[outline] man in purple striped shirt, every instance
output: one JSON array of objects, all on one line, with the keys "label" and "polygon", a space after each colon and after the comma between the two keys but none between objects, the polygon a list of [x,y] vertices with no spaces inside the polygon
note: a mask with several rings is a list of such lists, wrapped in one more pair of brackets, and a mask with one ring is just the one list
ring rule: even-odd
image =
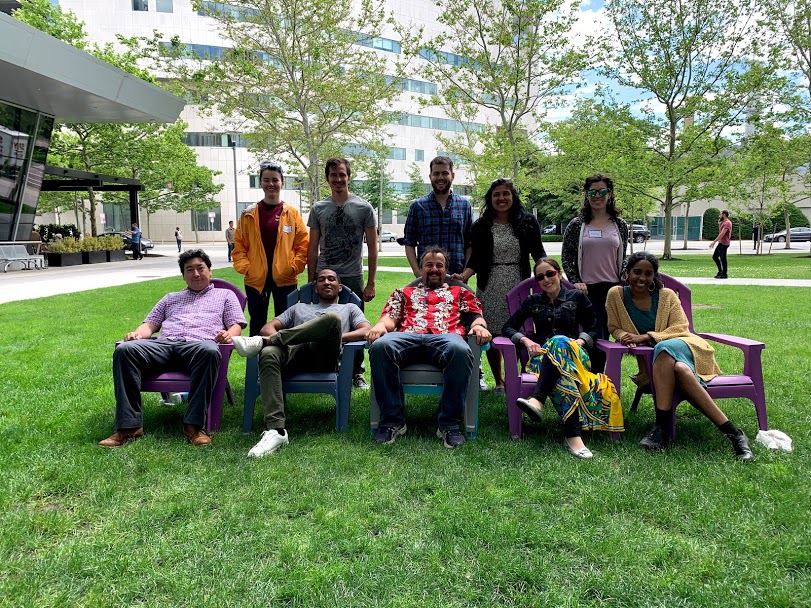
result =
[{"label": "man in purple striped shirt", "polygon": [[[199,249],[186,251],[179,256],[179,264],[187,289],[168,294],[159,301],[140,326],[125,336],[124,341],[114,350],[113,371],[116,402],[115,433],[98,444],[103,447],[117,447],[143,436],[140,386],[142,373],[174,370],[190,373],[191,379],[188,404],[183,420],[184,435],[195,446],[209,445],[212,441],[204,429],[205,415],[218,374],[221,357],[218,343],[232,343],[232,337],[240,335],[247,322],[235,293],[228,289],[217,289],[211,283],[211,260],[205,252]],[[156,339],[148,339],[159,330],[161,335]]]}]

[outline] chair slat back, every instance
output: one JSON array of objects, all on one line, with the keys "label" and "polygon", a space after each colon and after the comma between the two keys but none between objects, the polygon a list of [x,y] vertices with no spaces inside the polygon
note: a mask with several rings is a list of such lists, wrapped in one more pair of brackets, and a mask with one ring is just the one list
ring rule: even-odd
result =
[{"label": "chair slat back", "polygon": [[660,274],[663,285],[677,293],[682,307],[688,320],[689,330],[694,333],[692,314],[692,308],[691,291],[689,287],[670,276],[665,274]]},{"label": "chair slat back", "polygon": [[242,309],[244,310],[246,305],[247,298],[245,294],[237,287],[231,283],[225,280],[217,278],[213,278],[211,281],[215,288],[229,289],[234,292],[239,302]]},{"label": "chair slat back", "polygon": [[[295,291],[288,295],[287,306],[290,307],[298,303],[313,304],[317,304],[320,300],[312,282],[301,286]],[[350,288],[342,284],[342,289],[339,295],[337,303],[342,304],[353,303],[360,307],[361,301],[358,295],[353,292]]]}]

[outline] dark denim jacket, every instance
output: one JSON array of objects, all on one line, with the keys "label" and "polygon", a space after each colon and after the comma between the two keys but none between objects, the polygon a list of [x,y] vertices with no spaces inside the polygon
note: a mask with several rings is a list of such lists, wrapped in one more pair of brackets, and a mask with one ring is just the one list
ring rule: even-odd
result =
[{"label": "dark denim jacket", "polygon": [[553,335],[562,335],[574,339],[581,338],[585,341],[587,349],[593,348],[597,333],[595,314],[591,302],[580,290],[562,287],[557,298],[552,303],[546,294],[531,294],[505,324],[502,330],[502,335],[510,339],[518,346],[524,335],[521,331],[527,318],[533,318],[535,334],[529,337],[541,345]]}]

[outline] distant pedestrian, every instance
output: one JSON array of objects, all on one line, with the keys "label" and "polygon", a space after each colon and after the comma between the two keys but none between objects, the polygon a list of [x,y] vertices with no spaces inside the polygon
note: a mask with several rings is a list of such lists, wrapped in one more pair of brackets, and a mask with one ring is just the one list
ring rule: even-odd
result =
[{"label": "distant pedestrian", "polygon": [[176,229],[174,235],[176,240],[178,251],[179,254],[181,252],[182,240],[183,238],[182,233],[179,227],[176,227]]},{"label": "distant pedestrian", "polygon": [[231,262],[231,254],[234,248],[234,236],[236,231],[233,221],[229,221],[229,225],[225,232],[225,237],[227,242],[228,250],[228,261]]},{"label": "distant pedestrian", "polygon": [[132,222],[132,230],[124,231],[131,236],[131,247],[133,256],[133,260],[143,259],[143,256],[141,248],[141,230],[139,227],[137,222]]},{"label": "distant pedestrian", "polygon": [[718,268],[718,272],[714,278],[719,279],[728,279],[727,270],[728,270],[727,259],[727,253],[731,240],[732,221],[729,218],[729,211],[724,209],[719,217],[719,234],[709,245],[710,250],[717,242],[717,246],[712,258]]}]

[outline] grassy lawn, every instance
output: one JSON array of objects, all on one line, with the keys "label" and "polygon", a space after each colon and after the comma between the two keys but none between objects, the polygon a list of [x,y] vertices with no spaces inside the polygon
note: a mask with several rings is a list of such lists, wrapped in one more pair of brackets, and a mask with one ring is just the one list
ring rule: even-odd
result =
[{"label": "grassy lawn", "polygon": [[[158,395],[145,396],[145,439],[111,452],[94,445],[112,431],[114,406],[110,358],[115,341],[139,323],[160,296],[183,285],[177,278],[2,305],[0,335],[6,362],[0,378],[0,606],[586,606],[805,607],[811,605],[811,510],[808,390],[811,289],[695,285],[694,298],[697,329],[732,333],[765,341],[764,364],[771,427],[786,431],[796,441],[794,454],[773,453],[754,443],[757,460],[749,466],[735,462],[727,441],[687,404],[680,406],[676,444],[665,454],[647,454],[635,446],[654,420],[649,396],[635,414],[626,414],[626,436],[616,445],[603,436],[585,437],[596,458],[577,462],[561,448],[561,424],[550,411],[543,425],[529,425],[523,442],[510,440],[503,397],[481,396],[479,437],[456,451],[445,450],[434,436],[436,405],[434,398],[408,397],[408,434],[393,446],[375,447],[368,436],[368,393],[354,392],[348,433],[334,432],[334,404],[326,397],[293,395],[288,402],[290,446],[260,461],[245,457],[258,436],[241,434],[244,360],[235,355],[229,375],[238,405],[224,410],[222,428],[209,449],[194,448],[181,439],[181,409],[158,406]],[[751,402],[725,399],[722,408],[754,440],[757,422]],[[367,317],[374,322],[389,292],[406,281],[402,273],[382,273]],[[739,369],[740,357],[724,348],[717,357],[724,371]],[[630,381],[623,384],[623,403],[630,404]],[[238,283],[233,270],[214,273]]]},{"label": "grassy lawn", "polygon": [[[806,251],[799,250],[794,253],[775,255],[728,254],[729,275],[732,278],[766,278],[811,279],[811,258]],[[709,249],[707,255],[683,254],[679,255],[678,251],[673,252],[677,259],[669,261],[661,261],[661,271],[676,277],[713,277],[718,270],[711,258]],[[377,262],[380,266],[408,268],[409,264],[404,257],[383,257]],[[559,260],[560,256],[551,256]]]}]

